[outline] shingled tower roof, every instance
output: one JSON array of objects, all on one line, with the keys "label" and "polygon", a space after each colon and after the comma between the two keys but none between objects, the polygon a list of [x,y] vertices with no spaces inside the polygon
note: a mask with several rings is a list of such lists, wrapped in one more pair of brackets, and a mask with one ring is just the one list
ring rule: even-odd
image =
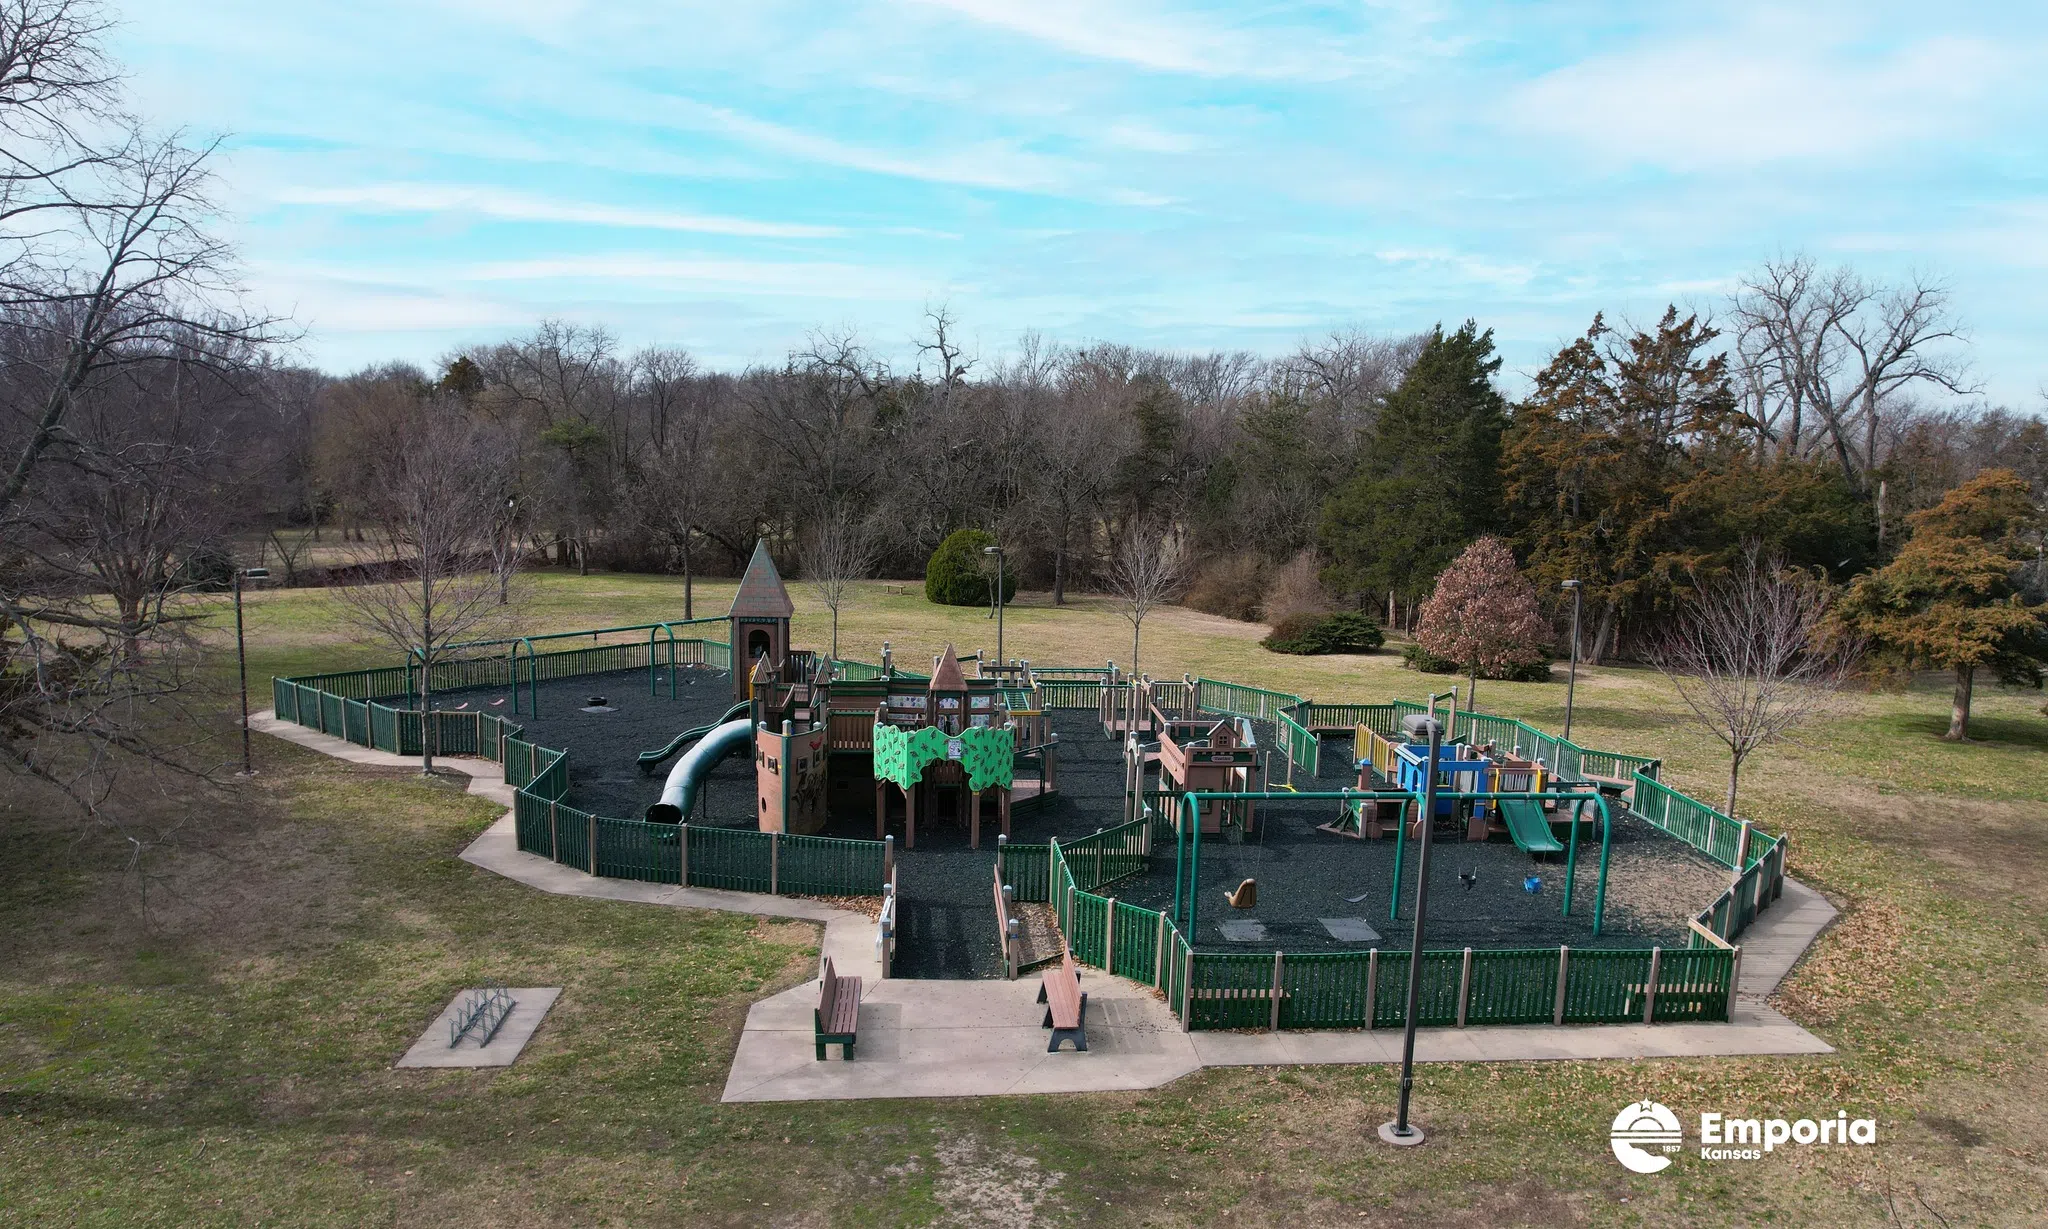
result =
[{"label": "shingled tower roof", "polygon": [[928,691],[964,691],[968,689],[952,646],[949,643],[936,665],[928,687]]},{"label": "shingled tower roof", "polygon": [[736,593],[729,615],[735,618],[791,618],[794,612],[793,603],[765,545],[765,540],[757,540],[756,547]]}]

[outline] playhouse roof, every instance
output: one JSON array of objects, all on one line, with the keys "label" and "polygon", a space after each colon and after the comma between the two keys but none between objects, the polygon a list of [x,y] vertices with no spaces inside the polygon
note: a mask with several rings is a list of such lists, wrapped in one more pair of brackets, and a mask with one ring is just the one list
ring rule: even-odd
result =
[{"label": "playhouse roof", "polygon": [[793,603],[765,545],[765,540],[757,539],[756,547],[739,586],[728,617],[767,618],[791,618],[794,612]]},{"label": "playhouse roof", "polygon": [[952,645],[949,643],[935,666],[928,690],[933,691],[965,691],[967,687]]}]

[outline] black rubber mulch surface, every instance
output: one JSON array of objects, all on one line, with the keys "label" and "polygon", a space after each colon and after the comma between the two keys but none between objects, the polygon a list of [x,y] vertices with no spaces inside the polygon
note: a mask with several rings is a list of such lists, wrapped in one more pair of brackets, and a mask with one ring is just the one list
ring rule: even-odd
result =
[{"label": "black rubber mulch surface", "polygon": [[[1615,866],[1603,935],[1590,933],[1600,843],[1590,824],[1583,830],[1572,917],[1562,918],[1563,856],[1537,862],[1504,838],[1468,844],[1459,832],[1442,827],[1433,853],[1428,947],[1514,947],[1683,945],[1685,916],[1713,897],[1721,870],[1682,844],[1633,819],[1619,819],[1612,834]],[[1335,801],[1261,803],[1260,821],[1248,840],[1208,838],[1200,850],[1197,947],[1212,951],[1358,951],[1374,943],[1333,937],[1322,920],[1362,922],[1377,932],[1381,947],[1410,943],[1417,846],[1408,845],[1400,921],[1387,918],[1395,841],[1356,841],[1316,830],[1338,810]],[[675,701],[663,673],[652,696],[644,669],[541,684],[538,714],[521,713],[528,740],[570,751],[570,805],[611,816],[638,817],[659,796],[669,763],[650,776],[637,771],[636,754],[663,745],[680,730],[716,720],[733,701],[724,671],[678,670]],[[969,850],[965,825],[940,820],[921,825],[917,850],[901,852],[898,973],[905,977],[988,978],[1002,975],[991,897],[995,822],[985,813],[983,849]],[[1104,737],[1092,712],[1060,711],[1053,722],[1060,736],[1058,794],[1014,811],[1012,839],[1020,844],[1073,839],[1122,821],[1123,764],[1118,744]],[[743,826],[753,822],[751,763],[735,756],[714,769],[706,794],[708,813],[691,821]],[[1170,837],[1156,844],[1151,872],[1120,881],[1105,892],[1146,908],[1170,908],[1174,889],[1174,850]],[[1336,789],[1352,781],[1349,738],[1323,741],[1321,778],[1294,780],[1303,789]],[[510,716],[505,692],[480,689],[441,697],[441,708],[464,704]],[[872,816],[835,814],[826,835],[873,839]],[[1258,907],[1234,911],[1224,893],[1247,877],[1258,880]],[[1249,941],[1227,937],[1222,922],[1256,922],[1265,934]],[[592,695],[603,695],[614,712],[590,715],[579,710]],[[1542,881],[1538,893],[1524,891],[1531,874]],[[1273,731],[1258,727],[1263,746]],[[1633,912],[1618,897],[1644,906]]]}]

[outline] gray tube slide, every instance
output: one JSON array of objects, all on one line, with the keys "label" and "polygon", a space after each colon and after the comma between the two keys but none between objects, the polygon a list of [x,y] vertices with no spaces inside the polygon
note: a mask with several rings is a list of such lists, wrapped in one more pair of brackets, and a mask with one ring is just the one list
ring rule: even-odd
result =
[{"label": "gray tube slide", "polygon": [[751,718],[740,718],[717,726],[679,759],[668,775],[660,800],[647,809],[646,818],[649,822],[680,823],[688,816],[695,801],[700,782],[723,757],[751,740],[753,731]]}]

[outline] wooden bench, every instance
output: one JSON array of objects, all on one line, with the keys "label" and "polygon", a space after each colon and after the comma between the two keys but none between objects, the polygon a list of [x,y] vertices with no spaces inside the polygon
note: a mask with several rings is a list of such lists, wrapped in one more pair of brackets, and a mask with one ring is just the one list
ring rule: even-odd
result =
[{"label": "wooden bench", "polygon": [[1058,1052],[1062,1041],[1071,1040],[1079,1053],[1088,1050],[1085,1034],[1085,1015],[1088,995],[1079,989],[1079,970],[1069,950],[1065,950],[1058,968],[1048,968],[1042,976],[1038,1001],[1047,1007],[1041,1027],[1052,1029],[1048,1053]]},{"label": "wooden bench", "polygon": [[828,956],[823,963],[819,1003],[814,1012],[814,1037],[817,1061],[826,1059],[826,1047],[832,1044],[841,1045],[843,1059],[850,1061],[855,1057],[857,1015],[863,980],[858,977],[838,977]]}]

